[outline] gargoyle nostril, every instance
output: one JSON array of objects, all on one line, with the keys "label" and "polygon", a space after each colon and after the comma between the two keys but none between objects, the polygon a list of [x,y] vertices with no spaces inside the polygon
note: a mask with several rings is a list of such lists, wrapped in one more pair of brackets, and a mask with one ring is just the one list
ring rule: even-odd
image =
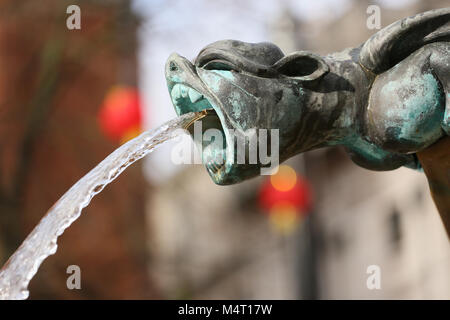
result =
[{"label": "gargoyle nostril", "polygon": [[176,63],[172,61],[171,63],[170,61],[169,67],[170,71],[177,71],[178,69],[178,67]]}]

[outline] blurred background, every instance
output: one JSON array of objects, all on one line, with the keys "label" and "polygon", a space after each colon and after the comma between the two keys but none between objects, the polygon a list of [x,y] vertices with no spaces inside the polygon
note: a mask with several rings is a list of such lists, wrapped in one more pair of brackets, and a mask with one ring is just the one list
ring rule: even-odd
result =
[{"label": "blurred background", "polygon": [[[275,177],[260,177],[238,185],[223,187],[214,185],[202,165],[173,165],[170,154],[176,141],[165,145],[127,170],[91,202],[82,215],[60,238],[58,252],[45,260],[30,287],[31,299],[348,299],[450,299],[450,252],[449,242],[429,193],[426,179],[423,174],[404,168],[390,172],[372,172],[355,166],[340,147],[310,152],[290,159]],[[415,13],[450,5],[446,0],[357,1],[351,0],[213,1],[149,0],[120,1],[116,0],[49,0],[45,2],[0,0],[0,220],[0,264],[4,263],[51,206],[68,188],[122,143],[144,130],[156,127],[175,116],[164,78],[164,62],[175,51],[192,60],[205,45],[220,39],[235,39],[249,42],[272,41],[286,53],[307,49],[323,55],[359,45],[378,30],[367,29],[368,6],[375,4],[381,7],[381,27]],[[81,7],[81,30],[68,30],[66,8],[73,3]],[[67,267],[74,264],[81,267],[81,291],[66,288]],[[381,271],[381,290],[367,289],[367,267],[378,265]]]}]

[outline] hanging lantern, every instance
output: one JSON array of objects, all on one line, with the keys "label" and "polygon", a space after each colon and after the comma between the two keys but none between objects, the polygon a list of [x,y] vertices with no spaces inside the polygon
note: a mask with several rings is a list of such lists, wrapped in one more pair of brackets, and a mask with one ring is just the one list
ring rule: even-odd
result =
[{"label": "hanging lantern", "polygon": [[311,206],[311,192],[308,183],[301,177],[297,174],[293,168],[287,165],[281,165],[277,173],[269,177],[263,184],[260,190],[259,197],[259,203],[261,208],[268,214],[270,221],[277,230],[283,233],[290,233],[299,225],[303,218],[308,212]]},{"label": "hanging lantern", "polygon": [[123,143],[137,136],[141,131],[142,116],[138,90],[132,87],[120,86],[115,86],[108,91],[98,114],[98,120],[102,131],[110,140]]}]

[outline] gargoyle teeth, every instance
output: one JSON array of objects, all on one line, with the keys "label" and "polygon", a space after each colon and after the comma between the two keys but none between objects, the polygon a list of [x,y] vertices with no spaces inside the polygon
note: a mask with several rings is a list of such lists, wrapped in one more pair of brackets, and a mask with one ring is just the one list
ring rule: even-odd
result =
[{"label": "gargoyle teeth", "polygon": [[189,87],[182,84],[175,84],[173,88],[172,87],[171,96],[173,101],[176,101],[182,98],[187,98],[188,96],[191,102],[191,103],[195,103],[205,97],[200,93],[194,89]]},{"label": "gargoyle teeth", "polygon": [[195,90],[191,88],[189,88],[188,94],[190,99],[192,103],[194,103],[198,101],[204,96]]},{"label": "gargoyle teeth", "polygon": [[184,98],[186,98],[188,96],[188,92],[189,88],[183,85],[179,85],[180,87],[181,96]]},{"label": "gargoyle teeth", "polygon": [[181,85],[177,84],[172,88],[171,93],[172,100],[176,101],[177,100],[181,97]]}]

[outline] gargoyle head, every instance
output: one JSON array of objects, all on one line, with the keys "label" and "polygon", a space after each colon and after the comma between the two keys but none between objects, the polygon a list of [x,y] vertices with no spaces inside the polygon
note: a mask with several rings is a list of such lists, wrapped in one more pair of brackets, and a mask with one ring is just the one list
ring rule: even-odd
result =
[{"label": "gargoyle head", "polygon": [[[312,53],[301,51],[285,56],[277,46],[271,43],[247,43],[231,40],[214,42],[201,50],[193,63],[177,54],[172,54],[167,61],[165,72],[168,87],[174,107],[178,115],[194,111],[209,110],[207,115],[202,121],[202,131],[213,128],[220,130],[225,141],[219,143],[203,142],[202,156],[208,172],[216,184],[232,184],[258,175],[262,167],[272,165],[264,162],[258,155],[256,162],[249,156],[250,136],[257,139],[263,134],[267,136],[268,152],[272,158],[279,151],[277,160],[281,162],[308,147],[300,144],[299,127],[309,128],[305,116],[305,105],[310,99],[312,86],[329,71],[329,67],[321,57]],[[278,150],[270,150],[274,145],[270,140],[272,129],[278,129]],[[245,163],[236,160],[238,147],[245,148]],[[245,146],[235,142],[240,140]]]}]

